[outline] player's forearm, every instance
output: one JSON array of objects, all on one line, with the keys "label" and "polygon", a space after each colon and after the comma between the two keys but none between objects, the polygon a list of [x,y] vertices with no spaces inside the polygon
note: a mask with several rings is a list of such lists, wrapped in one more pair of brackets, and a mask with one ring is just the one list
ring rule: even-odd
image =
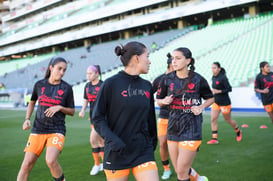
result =
[{"label": "player's forearm", "polygon": [[204,110],[206,108],[213,104],[214,100],[214,98],[210,98],[206,100],[205,101],[202,105],[201,105]]},{"label": "player's forearm", "polygon": [[35,105],[36,101],[30,101],[28,106],[26,115],[25,120],[29,120],[33,112]]},{"label": "player's forearm", "polygon": [[255,92],[260,93],[264,93],[264,90],[255,88]]},{"label": "player's forearm", "polygon": [[85,111],[87,107],[88,103],[88,100],[84,99],[83,105],[81,111]]},{"label": "player's forearm", "polygon": [[75,108],[70,108],[61,106],[60,111],[67,115],[73,116],[75,112]]}]

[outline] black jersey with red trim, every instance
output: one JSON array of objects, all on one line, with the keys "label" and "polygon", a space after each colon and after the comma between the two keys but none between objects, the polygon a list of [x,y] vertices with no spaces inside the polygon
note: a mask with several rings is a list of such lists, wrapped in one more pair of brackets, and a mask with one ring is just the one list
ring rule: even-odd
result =
[{"label": "black jersey with red trim", "polygon": [[269,93],[266,94],[262,93],[261,94],[262,101],[263,105],[268,105],[273,103],[273,72],[271,72],[267,75],[262,75],[264,74],[260,73],[256,76],[255,84],[255,88],[263,90],[263,89],[267,88],[269,89]]},{"label": "black jersey with red trim", "polygon": [[[163,75],[159,75],[153,82],[152,85],[153,93],[157,92],[158,87],[159,89],[160,81],[167,75],[165,74],[161,74]],[[159,118],[168,119],[169,115],[169,106],[162,106],[161,108],[160,106],[159,117]]]},{"label": "black jersey with red trim", "polygon": [[177,141],[198,140],[202,140],[202,120],[203,122],[202,114],[195,116],[191,111],[191,106],[197,106],[202,104],[202,99],[200,98],[206,99],[213,98],[213,95],[211,91],[208,83],[202,76],[195,72],[191,81],[182,92],[182,89],[188,78],[181,79],[177,77],[175,70],[169,74],[161,81],[160,85],[160,89],[158,89],[157,99],[162,99],[169,95],[173,95],[174,99],[170,106],[170,112],[168,125],[167,138],[168,140]]},{"label": "black jersey with red trim", "polygon": [[55,113],[53,117],[47,117],[44,112],[48,108],[53,106],[60,105],[65,107],[74,108],[74,99],[72,87],[69,84],[62,80],[60,84],[54,85],[50,84],[47,79],[43,79],[36,82],[33,90],[31,100],[34,101],[38,101],[38,105],[34,122],[32,130],[32,133],[42,134],[55,133],[60,133],[65,135],[66,131],[65,122],[65,114],[60,111]]},{"label": "black jersey with red trim", "polygon": [[139,76],[128,75],[125,71],[120,71],[119,73],[105,80],[100,89],[95,103],[92,118],[95,129],[103,138],[105,142],[104,157],[104,169],[117,170],[131,168],[149,161],[154,161],[154,152],[157,142],[157,134],[154,101],[151,83],[143,79]]},{"label": "black jersey with red trim", "polygon": [[[88,100],[90,107],[90,113],[89,111],[90,118],[92,117],[92,113],[94,105],[94,103],[96,99],[97,95],[101,85],[102,85],[103,81],[100,80],[96,85],[92,85],[92,83],[90,82],[86,83],[85,87],[84,88],[84,99]],[[92,119],[90,119],[90,123],[92,124]]]},{"label": "black jersey with red trim", "polygon": [[217,76],[213,76],[212,79],[212,87],[213,89],[217,89],[222,91],[222,93],[216,94],[214,94],[215,102],[217,105],[222,106],[226,106],[231,104],[231,102],[228,93],[232,91],[232,88],[228,80],[228,79],[225,74],[221,73],[220,72]]}]

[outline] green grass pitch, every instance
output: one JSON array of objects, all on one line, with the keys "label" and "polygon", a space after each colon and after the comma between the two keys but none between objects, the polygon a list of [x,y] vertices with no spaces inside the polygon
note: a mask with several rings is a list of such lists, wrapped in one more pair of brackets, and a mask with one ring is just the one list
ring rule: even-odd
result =
[{"label": "green grass pitch", "polygon": [[[273,181],[273,125],[266,113],[249,113],[245,114],[233,113],[232,116],[240,125],[244,124],[248,124],[249,128],[242,128],[243,134],[243,138],[240,143],[236,142],[234,130],[224,120],[221,115],[218,121],[218,134],[220,145],[207,145],[206,142],[211,138],[210,121],[209,111],[204,114],[203,133],[203,142],[200,150],[195,159],[193,166],[201,175],[206,175],[210,181]],[[66,139],[63,151],[59,158],[59,161],[63,169],[67,181],[102,181],[106,180],[103,171],[96,176],[90,176],[89,172],[93,163],[90,144],[89,142],[90,126],[86,118],[82,119],[78,117],[78,111],[74,117],[67,116],[66,122],[67,128],[67,132]],[[30,132],[21,130],[25,115],[26,110],[0,110],[0,137],[1,141],[0,162],[0,181],[15,181],[24,155],[23,150]],[[45,162],[45,152],[43,152],[34,167],[29,178],[30,181],[53,181],[50,172]],[[162,173],[162,167],[159,155],[158,146],[155,154],[159,170],[160,177]],[[177,181],[176,175],[173,170],[173,174],[170,181]],[[260,129],[260,125],[267,125],[268,129]],[[134,180],[131,174],[129,180]],[[31,117],[32,122],[34,116]]]}]

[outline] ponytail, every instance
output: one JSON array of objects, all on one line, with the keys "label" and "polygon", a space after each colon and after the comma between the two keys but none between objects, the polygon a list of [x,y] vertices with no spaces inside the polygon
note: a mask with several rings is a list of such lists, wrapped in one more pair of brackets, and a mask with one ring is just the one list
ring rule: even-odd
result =
[{"label": "ponytail", "polygon": [[221,66],[219,62],[213,62],[213,64],[217,66],[217,67],[221,69],[220,72],[221,74],[225,75],[226,74],[226,70],[222,67]]},{"label": "ponytail", "polygon": [[186,90],[186,89],[188,85],[189,84],[190,84],[194,75],[195,65],[194,67],[195,61],[194,57],[193,59],[192,57],[191,60],[188,66],[190,68],[188,78],[182,89],[182,90]]},{"label": "ponytail", "polygon": [[189,84],[190,84],[194,75],[195,65],[194,67],[195,61],[195,60],[192,56],[192,55],[191,51],[187,48],[184,47],[178,48],[173,51],[179,51],[186,57],[184,58],[191,59],[190,64],[189,62],[188,66],[190,70],[189,71],[188,78],[184,85],[183,84],[183,88],[177,92],[179,93],[177,94],[182,94],[183,91],[187,89],[188,85]]},{"label": "ponytail", "polygon": [[100,79],[101,81],[101,70],[99,65],[91,65],[86,69],[89,70],[90,70],[94,72],[99,74]]},{"label": "ponytail", "polygon": [[95,66],[97,69],[98,75],[99,73],[100,81],[101,79],[101,69],[99,65],[95,65]]},{"label": "ponytail", "polygon": [[67,64],[67,62],[64,58],[60,57],[53,57],[50,61],[47,68],[44,78],[48,79],[50,76],[51,75],[50,66],[54,67],[57,63],[62,62],[63,62]]}]

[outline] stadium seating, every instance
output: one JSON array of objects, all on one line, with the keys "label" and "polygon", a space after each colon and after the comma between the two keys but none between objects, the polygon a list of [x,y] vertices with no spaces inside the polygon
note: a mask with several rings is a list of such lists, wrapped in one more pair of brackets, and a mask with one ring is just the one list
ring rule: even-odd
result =
[{"label": "stadium seating", "polygon": [[248,19],[238,19],[221,22],[203,29],[195,31],[187,35],[170,42],[166,47],[150,56],[152,63],[151,69],[148,75],[142,76],[152,81],[155,78],[154,75],[158,75],[166,71],[166,54],[179,47],[187,47],[191,50],[196,61],[196,71],[202,74],[209,80],[211,79],[211,63],[218,60],[226,70],[231,83],[234,87],[238,87],[242,83],[246,83],[248,86],[248,79],[254,77],[259,71],[258,63],[262,61],[268,61],[269,63],[273,63],[272,46],[272,39],[273,13],[267,14]]},{"label": "stadium seating", "polygon": [[[145,36],[135,37],[125,40],[119,40],[93,45],[90,52],[87,51],[86,47],[82,47],[68,50],[69,51],[62,52],[57,55],[65,58],[68,62],[68,66],[66,74],[64,79],[73,85],[79,84],[85,81],[86,77],[86,69],[89,65],[96,64],[100,65],[102,72],[111,72],[112,69],[116,70],[121,64],[117,57],[114,53],[114,47],[120,44],[124,44],[129,41],[138,41],[143,42],[149,49],[154,40],[159,46],[163,47],[167,38],[174,36],[178,37],[181,33],[181,35],[193,30],[193,27],[183,30],[173,30],[154,34],[149,36]],[[25,87],[31,90],[34,82],[43,77],[50,58],[55,55],[52,54],[44,58],[43,61],[37,63],[26,67],[19,65],[20,69],[8,73],[7,77],[1,76],[0,78],[0,82],[3,82],[7,88]],[[7,70],[8,64],[3,63],[3,68]],[[16,63],[14,62],[12,67],[16,67]],[[18,83],[19,77],[22,81]]]},{"label": "stadium seating", "polygon": [[[253,86],[253,79],[259,71],[258,65],[260,61],[267,61],[273,65],[273,57],[272,53],[273,47],[272,41],[273,31],[273,12],[270,13],[264,14],[251,18],[242,18],[234,19],[218,22],[212,25],[202,29],[194,31],[195,27],[186,28],[182,30],[173,30],[154,34],[147,36],[135,37],[125,40],[120,40],[93,45],[90,52],[84,47],[69,50],[58,54],[69,61],[67,72],[64,79],[73,85],[75,90],[82,90],[86,80],[85,70],[89,65],[96,64],[100,65],[103,73],[103,80],[121,70],[121,63],[114,53],[114,47],[120,43],[125,44],[126,42],[135,40],[142,42],[148,47],[151,53],[151,43],[155,41],[160,49],[150,54],[151,65],[149,74],[141,76],[151,81],[157,76],[165,71],[167,66],[166,61],[167,59],[166,54],[179,47],[186,47],[190,48],[196,61],[196,71],[202,74],[207,80],[211,80],[211,63],[218,60],[226,70],[229,80],[233,87],[237,87],[241,85],[249,86]],[[0,76],[0,82],[4,82],[6,86],[11,88],[20,86],[31,89],[35,81],[43,76],[45,72],[40,69],[47,66],[49,58],[45,58],[45,60],[27,67],[23,73],[19,71],[10,72],[6,78]],[[5,71],[8,67],[3,62],[2,65],[6,66]],[[24,80],[18,83],[18,79]],[[252,82],[248,82],[251,78]]]}]

